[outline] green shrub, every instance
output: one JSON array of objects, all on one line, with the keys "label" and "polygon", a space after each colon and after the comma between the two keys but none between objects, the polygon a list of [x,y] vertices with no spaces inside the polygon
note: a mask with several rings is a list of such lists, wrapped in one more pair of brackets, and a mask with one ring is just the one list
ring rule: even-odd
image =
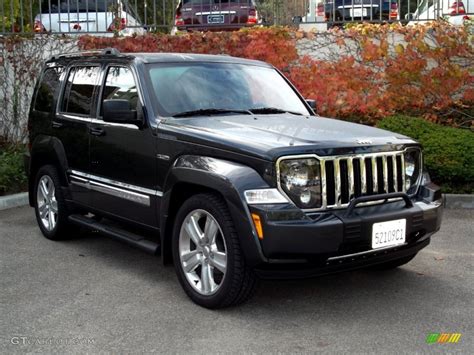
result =
[{"label": "green shrub", "polygon": [[24,169],[23,158],[24,146],[0,146],[0,195],[20,192],[26,190],[27,184],[27,178]]},{"label": "green shrub", "polygon": [[430,174],[433,181],[440,184],[445,192],[470,193],[474,193],[474,133],[468,130],[441,126],[427,121],[423,119],[406,116],[393,116],[384,119],[378,123],[378,127],[402,134],[417,140],[423,145],[423,150],[425,165]]}]

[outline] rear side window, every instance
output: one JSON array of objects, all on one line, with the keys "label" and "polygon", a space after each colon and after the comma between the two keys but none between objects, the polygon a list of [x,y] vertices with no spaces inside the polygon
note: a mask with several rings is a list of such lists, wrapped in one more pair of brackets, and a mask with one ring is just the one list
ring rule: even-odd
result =
[{"label": "rear side window", "polygon": [[40,85],[38,86],[35,103],[34,110],[42,112],[51,112],[55,96],[60,84],[60,77],[64,70],[64,67],[55,67],[53,68],[47,68],[44,72],[41,81]]},{"label": "rear side window", "polygon": [[97,84],[100,68],[90,66],[88,67],[73,67],[69,73],[64,91],[61,107],[61,112],[88,116],[90,115],[93,101],[93,96],[97,88]]}]

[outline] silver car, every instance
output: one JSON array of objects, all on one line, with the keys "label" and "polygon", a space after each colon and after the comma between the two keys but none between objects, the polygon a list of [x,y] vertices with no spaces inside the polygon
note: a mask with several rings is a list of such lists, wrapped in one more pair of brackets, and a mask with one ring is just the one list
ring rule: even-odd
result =
[{"label": "silver car", "polygon": [[61,0],[57,1],[41,0],[40,12],[35,18],[34,31],[38,33],[46,32],[51,33],[84,34],[96,34],[104,36],[117,34],[125,36],[129,36],[135,34],[144,34],[145,30],[136,17],[132,15],[132,9],[119,0]]}]

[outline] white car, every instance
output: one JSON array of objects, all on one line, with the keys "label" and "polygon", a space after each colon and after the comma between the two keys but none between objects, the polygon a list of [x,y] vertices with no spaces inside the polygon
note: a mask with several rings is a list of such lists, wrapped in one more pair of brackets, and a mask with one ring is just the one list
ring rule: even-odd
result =
[{"label": "white car", "polygon": [[144,34],[145,30],[136,18],[130,13],[131,9],[126,7],[122,1],[118,0],[53,0],[41,0],[40,14],[35,17],[34,31],[38,33],[46,32],[51,33],[80,34],[88,34],[106,36],[111,36],[117,33],[123,36],[129,36],[135,34]]},{"label": "white car", "polygon": [[[434,20],[441,18],[445,19],[454,25],[461,25],[466,21],[474,19],[474,0],[422,0],[416,10],[413,14],[407,14],[407,20]],[[409,23],[412,24],[417,23],[414,21]]]}]

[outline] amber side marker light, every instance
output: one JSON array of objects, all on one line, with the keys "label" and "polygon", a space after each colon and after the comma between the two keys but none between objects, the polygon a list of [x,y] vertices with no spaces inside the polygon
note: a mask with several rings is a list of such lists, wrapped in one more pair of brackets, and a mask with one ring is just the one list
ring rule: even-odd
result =
[{"label": "amber side marker light", "polygon": [[255,213],[251,213],[252,217],[257,233],[259,239],[261,240],[264,238],[263,234],[263,230],[261,220],[259,215]]}]

